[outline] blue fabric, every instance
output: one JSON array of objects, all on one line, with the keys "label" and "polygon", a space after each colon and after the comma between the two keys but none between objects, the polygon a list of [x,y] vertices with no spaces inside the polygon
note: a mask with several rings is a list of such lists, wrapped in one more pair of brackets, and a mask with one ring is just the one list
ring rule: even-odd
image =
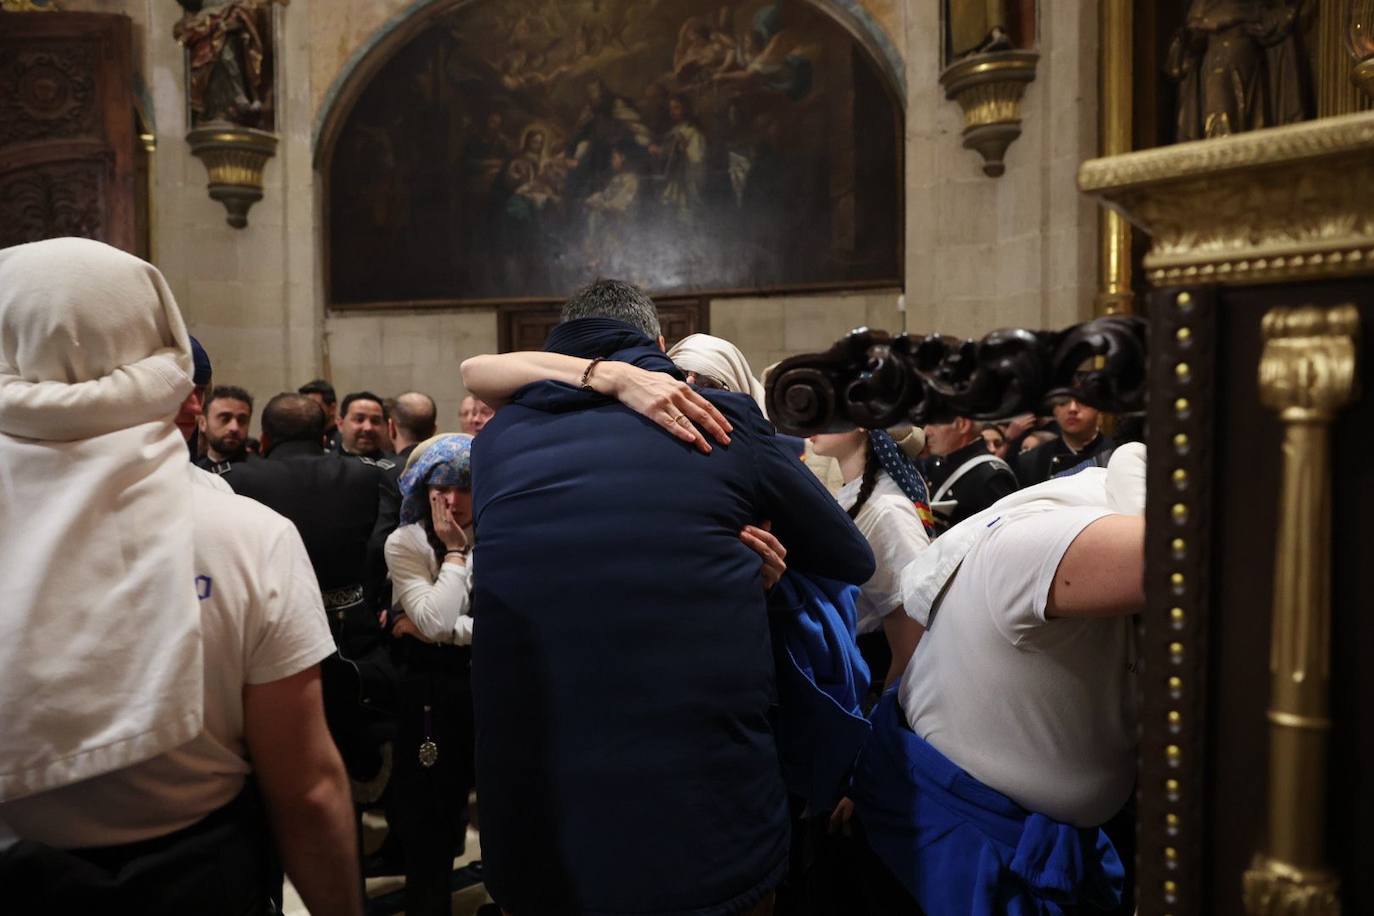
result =
[{"label": "blue fabric", "polygon": [[788,790],[804,798],[811,812],[830,811],[843,795],[853,767],[872,729],[860,706],[870,682],[870,672],[855,642],[857,586],[818,577],[810,577],[788,569],[769,595],[770,618],[777,668],[779,707],[777,730],[779,753]]},{"label": "blue fabric", "polygon": [[[733,425],[732,443],[704,455],[618,403],[568,385],[544,382],[522,388],[473,443],[473,500],[477,534],[473,603],[479,631],[472,654],[478,784],[483,806],[484,883],[499,906],[523,916],[574,913],[722,915],[747,911],[777,885],[786,870],[789,847],[788,805],[770,716],[778,693],[760,559],[738,536],[745,525],[771,520],[795,570],[848,582],[866,582],[875,562],[866,541],[813,474],[783,447],[749,395],[703,391]],[[582,319],[555,328],[548,348],[585,357],[623,358],[671,371],[652,341],[620,322]]]},{"label": "blue fabric", "polygon": [[900,708],[895,689],[885,694],[873,712],[874,733],[859,760],[850,794],[870,847],[906,888],[927,916],[1060,916],[1075,909],[1111,909],[1120,903],[1124,871],[1113,845],[1102,830],[1076,828],[1028,811],[971,776],[910,730]]},{"label": "blue fabric", "polygon": [[919,467],[906,454],[886,430],[876,429],[869,432],[870,445],[881,466],[916,507],[928,535],[934,535],[935,531],[929,505],[928,489]]},{"label": "blue fabric", "polygon": [[209,384],[212,378],[212,366],[207,352],[195,337],[189,336],[193,365],[193,384],[197,386],[204,386]]},{"label": "blue fabric", "polygon": [[411,524],[430,515],[427,486],[452,486],[467,490],[472,487],[471,458],[472,436],[465,434],[446,434],[430,443],[420,455],[400,476],[398,484],[402,497],[400,524]]}]

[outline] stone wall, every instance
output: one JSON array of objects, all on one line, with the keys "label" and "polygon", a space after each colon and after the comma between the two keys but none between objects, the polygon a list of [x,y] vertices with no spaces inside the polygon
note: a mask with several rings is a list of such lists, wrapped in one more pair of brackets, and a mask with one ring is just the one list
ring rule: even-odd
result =
[{"label": "stone wall", "polygon": [[[219,381],[244,385],[260,398],[326,373],[341,392],[368,386],[385,395],[416,387],[437,397],[442,424],[453,428],[462,389],[456,366],[463,356],[496,348],[496,317],[492,309],[455,309],[406,313],[325,312],[321,275],[319,177],[313,166],[313,136],[344,72],[403,15],[424,15],[432,0],[293,0],[276,12],[280,22],[278,152],[265,171],[265,198],[253,207],[244,231],[226,226],[222,207],[206,196],[204,168],[187,149],[182,52],[170,35],[181,8],[166,0],[65,0],[64,8],[126,13],[134,21],[136,65],[155,110],[157,143],[152,172],[153,258],[167,276],[193,330],[211,352]],[[960,147],[960,108],[939,87],[939,6],[935,0],[820,0],[904,69],[906,105],[906,321],[910,330],[975,335],[1006,325],[1049,326],[1069,324],[1090,313],[1096,275],[1096,212],[1074,189],[1076,165],[1096,152],[1097,10],[1089,0],[1064,0],[1042,5],[1039,73],[1025,94],[1023,135],[1009,149],[1004,177],[986,178],[977,154]],[[896,289],[826,295],[723,299],[711,304],[711,331],[738,342],[757,371],[791,353],[826,347],[848,329],[865,324],[900,331]]]}]

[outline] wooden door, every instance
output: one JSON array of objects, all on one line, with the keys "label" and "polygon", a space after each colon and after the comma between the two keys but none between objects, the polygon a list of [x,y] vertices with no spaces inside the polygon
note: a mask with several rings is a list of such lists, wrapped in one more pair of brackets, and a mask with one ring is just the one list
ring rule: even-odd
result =
[{"label": "wooden door", "polygon": [[134,189],[135,156],[130,19],[123,15],[88,13],[0,14],[0,247],[62,236],[81,236],[100,240],[133,253],[136,249]]},{"label": "wooden door", "polygon": [[[549,304],[536,306],[514,305],[501,307],[498,313],[498,342],[501,353],[516,350],[541,350],[549,332],[559,321],[561,304]],[[709,302],[705,299],[662,300],[656,303],[663,335],[669,347],[689,334],[708,331]]]}]

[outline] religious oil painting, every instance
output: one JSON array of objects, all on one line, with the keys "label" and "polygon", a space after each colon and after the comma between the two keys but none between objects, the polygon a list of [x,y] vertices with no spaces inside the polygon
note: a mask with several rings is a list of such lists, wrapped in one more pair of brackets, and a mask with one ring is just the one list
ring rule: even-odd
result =
[{"label": "religious oil painting", "polygon": [[629,279],[657,295],[721,294],[897,284],[901,279],[902,114],[890,77],[870,51],[822,7],[801,0],[726,2],[699,0],[471,0],[437,17],[377,70],[346,117],[327,165],[330,300],[336,305],[554,301],[598,275]]}]

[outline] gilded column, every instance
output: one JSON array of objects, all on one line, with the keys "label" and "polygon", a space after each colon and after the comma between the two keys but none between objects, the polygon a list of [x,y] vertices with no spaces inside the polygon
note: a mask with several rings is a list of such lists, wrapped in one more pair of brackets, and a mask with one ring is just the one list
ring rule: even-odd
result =
[{"label": "gilded column", "polygon": [[1321,117],[1348,114],[1374,107],[1374,102],[1360,91],[1352,80],[1352,72],[1357,62],[1351,55],[1350,30],[1361,9],[1367,17],[1372,4],[1367,0],[1320,0],[1317,21],[1318,34],[1317,47],[1317,116]]},{"label": "gilded column", "polygon": [[1263,319],[1264,348],[1259,369],[1260,394],[1264,405],[1279,412],[1284,428],[1279,527],[1277,537],[1270,661],[1271,683],[1267,845],[1244,876],[1244,901],[1250,916],[1335,916],[1340,913],[1339,882],[1326,863],[1324,846],[1330,677],[1331,605],[1331,544],[1330,423],[1356,394],[1356,345],[1360,318],[1352,305],[1329,308],[1274,308]]},{"label": "gilded column", "polygon": [[[1100,68],[1099,127],[1101,156],[1112,156],[1132,152],[1132,98],[1133,16],[1131,0],[1104,0],[1101,6],[1100,27]],[[1131,265],[1131,228],[1126,219],[1114,210],[1102,208],[1099,221],[1100,251],[1100,279],[1096,310],[1098,314],[1128,314],[1132,312]]]}]

